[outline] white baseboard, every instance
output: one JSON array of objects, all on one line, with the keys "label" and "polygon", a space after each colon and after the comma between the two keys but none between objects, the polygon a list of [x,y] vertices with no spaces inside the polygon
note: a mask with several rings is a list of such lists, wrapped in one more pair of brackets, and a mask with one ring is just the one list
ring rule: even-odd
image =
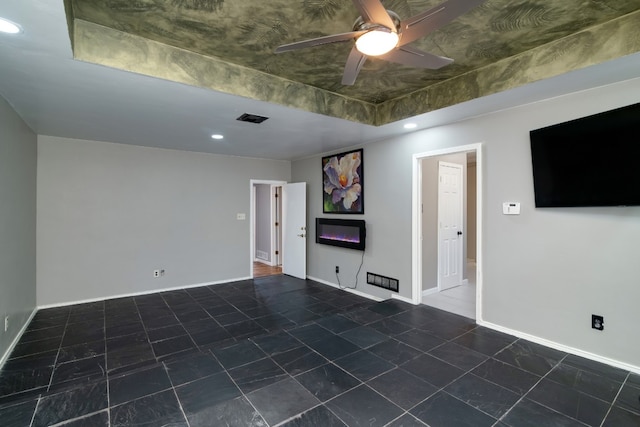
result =
[{"label": "white baseboard", "polygon": [[515,336],[548,347],[598,362],[629,371],[640,374],[640,366],[637,366],[622,362],[575,348],[526,333],[508,328],[495,324],[481,320],[476,320],[477,324],[494,330]]},{"label": "white baseboard", "polygon": [[438,292],[438,288],[436,287],[432,287],[434,288],[424,289],[422,292],[422,297],[433,294]]},{"label": "white baseboard", "polygon": [[9,356],[19,341],[33,318],[37,312],[39,308],[34,308],[26,321],[14,339],[5,352],[0,358],[0,370],[1,370]]},{"label": "white baseboard", "polygon": [[353,289],[341,287],[337,284],[330,282],[317,278],[311,276],[307,276],[308,279],[336,288],[338,288],[354,294],[363,297],[373,300],[377,302],[384,301],[384,298],[376,297],[366,293],[360,291],[356,289]]},{"label": "white baseboard", "polygon": [[71,305],[96,302],[120,298],[132,297],[146,295],[155,293],[164,292],[208,286],[253,279],[251,277],[244,277],[240,278],[235,278],[226,280],[203,283],[165,288],[151,290],[147,290],[139,292],[130,293],[86,299],[74,301],[42,305],[38,305],[38,309],[43,309],[68,306]]},{"label": "white baseboard", "polygon": [[257,262],[270,266],[273,266],[273,263],[267,260],[266,260],[259,258],[255,257],[257,258],[254,258],[254,261]]},{"label": "white baseboard", "polygon": [[413,305],[418,305],[421,303],[414,303],[412,299],[401,296],[397,294],[394,293],[390,295],[392,299],[396,299]]}]

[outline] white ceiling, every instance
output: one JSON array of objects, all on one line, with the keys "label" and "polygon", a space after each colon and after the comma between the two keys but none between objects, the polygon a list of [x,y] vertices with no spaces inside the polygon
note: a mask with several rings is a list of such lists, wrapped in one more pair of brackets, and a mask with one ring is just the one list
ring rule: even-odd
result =
[{"label": "white ceiling", "polygon": [[[231,155],[290,160],[328,152],[408,133],[401,125],[411,120],[419,125],[416,130],[461,120],[490,112],[640,76],[640,53],[505,92],[380,127],[375,127],[162,80],[73,60],[64,9],[63,0],[3,0],[0,4],[0,16],[21,24],[25,32],[18,35],[0,34],[0,93],[37,134]],[[243,123],[234,119],[245,112],[270,117],[262,124]],[[224,133],[225,140],[215,141],[210,138],[211,133]]]}]

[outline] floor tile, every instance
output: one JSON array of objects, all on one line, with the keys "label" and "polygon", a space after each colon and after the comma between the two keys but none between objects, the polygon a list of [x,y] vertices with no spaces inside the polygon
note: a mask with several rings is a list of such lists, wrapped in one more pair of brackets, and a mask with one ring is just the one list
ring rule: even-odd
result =
[{"label": "floor tile", "polygon": [[398,335],[412,329],[411,327],[405,324],[396,321],[391,319],[386,318],[370,324],[368,326],[384,334],[389,335]]},{"label": "floor tile", "polygon": [[169,390],[163,392],[147,396],[110,408],[111,423],[112,427],[146,426],[157,426],[188,427],[186,421],[173,391]]},{"label": "floor tile", "polygon": [[24,402],[10,406],[0,407],[0,418],[1,422],[4,427],[22,427],[30,425],[38,400],[34,399],[29,401]]},{"label": "floor tile", "polygon": [[557,350],[549,348],[533,343],[518,339],[515,343],[498,353],[495,358],[535,374],[542,376],[548,373],[566,354]]},{"label": "floor tile", "polygon": [[415,407],[409,412],[413,415],[431,427],[490,427],[497,421],[488,415],[470,406],[450,395],[441,391]]},{"label": "floor tile", "polygon": [[230,369],[265,358],[267,356],[257,345],[250,341],[246,340],[237,344],[219,349],[214,349],[212,352],[220,362],[226,369]]},{"label": "floor tile", "polygon": [[406,414],[401,417],[395,420],[391,423],[386,426],[388,427],[428,427],[428,426],[410,414]]},{"label": "floor tile", "polygon": [[254,338],[251,340],[263,351],[270,356],[288,351],[295,348],[301,347],[302,343],[291,335],[284,331],[279,331],[279,332]]},{"label": "floor tile", "polygon": [[574,367],[582,371],[599,375],[621,383],[625,380],[628,372],[622,369],[607,365],[578,356],[569,354],[563,361],[563,363]]},{"label": "floor tile", "polygon": [[186,357],[182,357],[178,360],[174,362],[165,362],[169,376],[173,385],[176,386],[215,374],[223,371],[223,368],[217,360],[208,352],[206,353],[197,353]]},{"label": "floor tile", "polygon": [[186,414],[191,415],[206,411],[211,407],[236,398],[242,394],[226,372],[221,372],[216,374],[176,387],[175,391]]},{"label": "floor tile", "polygon": [[254,362],[229,370],[229,373],[236,383],[245,394],[281,380],[288,375],[269,358]]},{"label": "floor tile", "polygon": [[362,348],[367,348],[387,340],[388,336],[368,326],[361,326],[349,330],[340,334],[341,337],[345,338],[350,341]]},{"label": "floor tile", "polygon": [[58,355],[57,363],[64,363],[94,357],[105,354],[106,350],[105,341],[93,341],[95,342],[85,343],[67,347],[62,347]]},{"label": "floor tile", "polygon": [[394,335],[395,339],[424,352],[429,351],[445,343],[446,341],[440,338],[434,336],[424,331],[417,329],[413,329],[398,335]]},{"label": "floor tile", "polygon": [[508,411],[521,397],[517,394],[512,392],[507,389],[495,384],[489,382],[471,374],[467,374],[452,383],[444,389],[446,392],[473,407],[498,419]]},{"label": "floor tile", "polygon": [[329,360],[333,360],[359,350],[359,347],[341,337],[335,335],[325,339],[308,343],[308,346]]},{"label": "floor tile", "polygon": [[334,314],[326,317],[317,321],[316,323],[334,333],[338,334],[357,327],[361,325],[342,315],[338,314]]},{"label": "floor tile", "polygon": [[559,426],[566,427],[584,427],[584,424],[527,399],[523,399],[511,409],[501,421],[505,424],[511,427],[555,427]]},{"label": "floor tile", "polygon": [[187,334],[186,330],[180,325],[173,325],[155,329],[151,329],[147,330],[147,334],[149,339],[152,343],[154,342],[185,335]]},{"label": "floor tile", "polygon": [[385,372],[395,368],[395,365],[387,361],[380,358],[367,350],[362,350],[335,360],[335,364],[362,381],[366,381]]},{"label": "floor tile", "polygon": [[438,391],[438,388],[430,384],[399,368],[397,368],[371,380],[366,384],[401,408],[407,410],[424,400]]},{"label": "floor tile", "polygon": [[619,407],[628,411],[630,411],[640,415],[640,388],[630,383],[626,383],[622,388],[620,392],[615,401],[615,406]]},{"label": "floor tile", "polygon": [[122,375],[109,379],[109,389],[110,405],[114,406],[168,389],[172,386],[163,365],[158,365],[151,368],[138,371],[128,374]]},{"label": "floor tile", "polygon": [[237,323],[235,323],[225,326],[226,331],[233,337],[239,340],[244,338],[248,338],[259,335],[263,334],[267,331],[253,320],[248,320]]},{"label": "floor tile", "polygon": [[320,426],[325,427],[347,427],[344,423],[323,405],[321,405],[303,413],[289,421],[281,425],[281,427],[316,427]]},{"label": "floor tile", "polygon": [[56,427],[110,427],[109,420],[109,410],[104,410],[102,411],[74,419],[63,424],[56,425]]},{"label": "floor tile", "polygon": [[57,352],[52,352],[44,353],[6,361],[0,373],[0,397],[11,395],[29,390],[46,386],[50,383]]},{"label": "floor tile", "polygon": [[419,350],[413,348],[396,340],[390,339],[380,343],[369,348],[368,350],[372,352],[385,360],[386,360],[397,365],[403,364],[422,354]]},{"label": "floor tile", "polygon": [[450,342],[437,347],[428,353],[440,359],[465,371],[473,369],[488,359],[488,356],[474,351],[465,347]]},{"label": "floor tile", "polygon": [[259,412],[269,425],[274,425],[306,411],[315,406],[320,402],[308,391],[292,378],[288,378],[284,380],[247,394],[247,398]]},{"label": "floor tile", "polygon": [[401,366],[401,368],[416,376],[421,379],[439,387],[443,387],[464,374],[464,371],[456,367],[427,354],[424,354]]},{"label": "floor tile", "polygon": [[156,357],[160,357],[176,353],[195,348],[194,344],[189,335],[180,336],[152,343],[153,351]]},{"label": "floor tile", "polygon": [[356,378],[350,375],[342,369],[332,364],[327,364],[296,376],[295,379],[321,401],[324,402],[361,384]]},{"label": "floor tile", "polygon": [[293,336],[302,342],[306,344],[310,342],[327,339],[336,336],[332,332],[314,323],[314,324],[302,326],[297,328],[291,329],[288,332]]},{"label": "floor tile", "polygon": [[81,360],[69,362],[58,365],[53,372],[52,385],[54,385],[69,381],[80,382],[89,382],[104,378],[106,379],[106,362],[104,354],[91,358],[81,359]]},{"label": "floor tile", "polygon": [[268,427],[266,422],[245,397],[242,396],[213,405],[203,409],[199,412],[192,414],[186,414],[190,427],[232,426],[245,427]]},{"label": "floor tile", "polygon": [[19,342],[11,353],[9,358],[16,358],[58,350],[62,340],[62,336],[56,336],[58,337],[49,338],[37,341],[32,341],[23,343]]},{"label": "floor tile", "polygon": [[291,375],[297,375],[327,363],[327,359],[326,359],[308,347],[304,346],[278,354],[273,356],[272,359],[288,373]]},{"label": "floor tile", "polygon": [[611,403],[618,393],[622,385],[622,381],[617,381],[591,371],[585,371],[563,362],[554,368],[546,377],[555,382],[575,389],[580,392],[588,394]]},{"label": "floor tile", "polygon": [[20,340],[21,344],[33,341],[37,341],[54,338],[60,337],[61,338],[64,332],[65,326],[64,324],[42,329],[30,330],[25,331]]},{"label": "floor tile", "polygon": [[110,371],[114,369],[146,361],[154,360],[155,358],[151,345],[148,343],[140,343],[125,347],[107,351],[107,367]]},{"label": "floor tile", "polygon": [[609,409],[610,404],[606,402],[568,387],[556,383],[545,377],[535,388],[526,395],[527,398],[570,417],[578,420],[590,426],[599,426],[603,420]]},{"label": "floor tile", "polygon": [[326,406],[350,427],[358,427],[362,426],[375,427],[383,426],[396,418],[402,414],[404,411],[365,385],[361,385],[326,403]]},{"label": "floor tile", "polygon": [[468,348],[480,353],[490,356],[494,355],[516,341],[517,338],[509,335],[483,328],[477,328],[457,338],[453,342],[457,344]]},{"label": "floor tile", "polygon": [[478,366],[471,372],[475,375],[506,388],[522,396],[531,389],[541,378],[536,375],[501,361],[494,359],[490,359]]},{"label": "floor tile", "polygon": [[369,310],[385,316],[391,316],[414,308],[411,305],[390,299],[390,300],[383,301],[373,305],[367,309]]},{"label": "floor tile", "polygon": [[618,407],[614,406],[609,413],[601,427],[636,427],[640,425],[640,415],[636,413],[630,412]]},{"label": "floor tile", "polygon": [[98,383],[94,383],[42,398],[37,407],[32,426],[35,427],[42,427],[72,419],[95,412],[106,409],[108,405],[107,394],[107,385],[106,380]]}]

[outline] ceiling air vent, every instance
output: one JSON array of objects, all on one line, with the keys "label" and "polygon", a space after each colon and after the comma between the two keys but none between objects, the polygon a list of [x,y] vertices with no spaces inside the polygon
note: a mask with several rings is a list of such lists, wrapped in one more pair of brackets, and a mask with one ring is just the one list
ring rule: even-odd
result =
[{"label": "ceiling air vent", "polygon": [[239,121],[248,122],[252,123],[259,124],[263,122],[269,118],[267,117],[262,116],[246,113],[243,114],[236,119]]}]

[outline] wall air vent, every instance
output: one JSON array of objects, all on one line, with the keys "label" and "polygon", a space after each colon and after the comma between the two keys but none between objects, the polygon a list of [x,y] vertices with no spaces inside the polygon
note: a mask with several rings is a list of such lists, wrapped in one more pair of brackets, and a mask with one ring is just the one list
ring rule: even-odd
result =
[{"label": "wall air vent", "polygon": [[267,117],[262,116],[246,113],[244,113],[235,120],[246,122],[248,122],[252,123],[259,124],[263,122],[269,118]]}]

